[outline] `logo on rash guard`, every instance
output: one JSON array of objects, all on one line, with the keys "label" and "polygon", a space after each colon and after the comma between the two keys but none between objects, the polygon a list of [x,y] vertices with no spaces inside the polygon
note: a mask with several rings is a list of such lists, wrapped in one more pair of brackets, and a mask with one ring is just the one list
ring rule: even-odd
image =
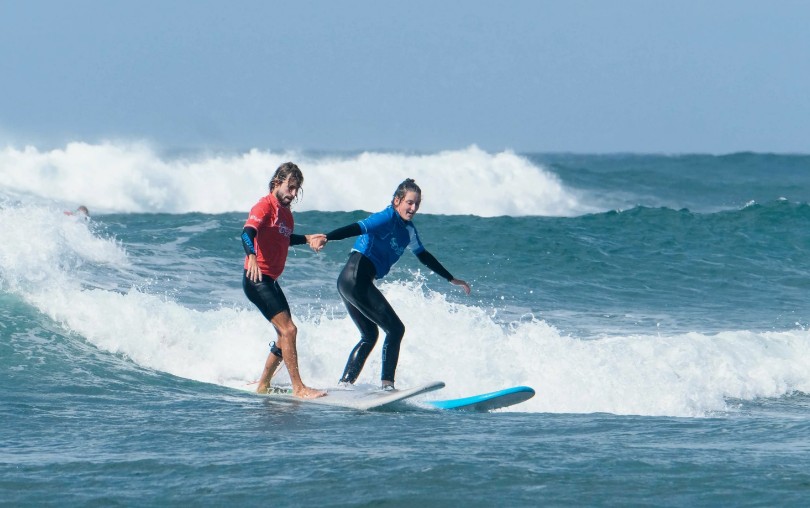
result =
[{"label": "logo on rash guard", "polygon": [[283,221],[279,221],[278,223],[278,227],[279,233],[286,237],[290,237],[292,233],[292,229],[287,226]]},{"label": "logo on rash guard", "polygon": [[392,249],[398,256],[402,255],[404,251],[404,247],[399,246],[395,236],[392,236],[390,243],[390,245]]}]

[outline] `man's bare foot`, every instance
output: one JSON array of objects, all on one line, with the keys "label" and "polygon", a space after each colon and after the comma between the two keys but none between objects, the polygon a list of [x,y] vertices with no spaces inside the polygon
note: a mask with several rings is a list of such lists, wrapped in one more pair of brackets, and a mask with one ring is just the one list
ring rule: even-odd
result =
[{"label": "man's bare foot", "polygon": [[256,389],[256,393],[262,394],[266,394],[268,391],[269,387],[269,383],[262,384],[260,383]]},{"label": "man's bare foot", "polygon": [[326,395],[326,392],[324,391],[314,389],[304,386],[298,389],[294,389],[293,393],[296,397],[308,399],[316,398],[321,397]]}]

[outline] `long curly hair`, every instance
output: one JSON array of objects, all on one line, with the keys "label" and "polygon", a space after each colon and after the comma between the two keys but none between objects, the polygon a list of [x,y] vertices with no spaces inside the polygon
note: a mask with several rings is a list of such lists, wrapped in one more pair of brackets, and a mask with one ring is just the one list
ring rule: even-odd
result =
[{"label": "long curly hair", "polygon": [[294,201],[296,203],[303,194],[303,188],[304,178],[302,173],[298,166],[291,162],[285,162],[277,168],[269,183],[269,190],[272,192],[274,188],[280,185],[288,179],[294,180],[298,183],[299,191]]}]

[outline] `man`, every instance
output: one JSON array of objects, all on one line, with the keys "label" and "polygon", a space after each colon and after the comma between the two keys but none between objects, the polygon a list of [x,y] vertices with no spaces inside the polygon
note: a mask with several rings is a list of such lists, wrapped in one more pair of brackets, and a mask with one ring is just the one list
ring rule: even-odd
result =
[{"label": "man", "polygon": [[314,398],[322,396],[326,393],[303,385],[299,371],[296,344],[297,329],[291,318],[289,305],[277,281],[285,266],[289,246],[309,243],[314,239],[320,239],[320,235],[293,235],[294,225],[290,205],[296,199],[304,180],[301,170],[293,163],[287,162],[278,167],[270,182],[268,195],[262,198],[252,208],[243,230],[242,239],[246,257],[244,266],[243,289],[249,300],[255,304],[276,330],[278,338],[277,343],[273,343],[258,384],[257,392],[264,393],[268,390],[273,375],[283,358],[292,383],[294,396],[304,398]]}]

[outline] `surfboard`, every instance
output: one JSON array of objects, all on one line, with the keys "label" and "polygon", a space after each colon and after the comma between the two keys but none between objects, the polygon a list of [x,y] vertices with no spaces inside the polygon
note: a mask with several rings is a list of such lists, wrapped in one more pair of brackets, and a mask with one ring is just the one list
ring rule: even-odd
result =
[{"label": "surfboard", "polygon": [[425,403],[431,406],[442,409],[476,411],[480,411],[484,412],[514,405],[525,401],[531,398],[535,395],[535,390],[527,386],[518,386],[510,388],[488,393],[462,398],[455,399],[426,401]]},{"label": "surfboard", "polygon": [[292,389],[287,387],[273,388],[266,394],[258,394],[261,396],[280,401],[294,402],[332,406],[361,410],[367,410],[381,408],[416,396],[444,388],[445,382],[437,381],[409,388],[390,391],[384,391],[377,388],[370,390],[359,388],[336,388],[328,389],[325,396],[313,399],[306,399],[295,397],[292,393]]}]

